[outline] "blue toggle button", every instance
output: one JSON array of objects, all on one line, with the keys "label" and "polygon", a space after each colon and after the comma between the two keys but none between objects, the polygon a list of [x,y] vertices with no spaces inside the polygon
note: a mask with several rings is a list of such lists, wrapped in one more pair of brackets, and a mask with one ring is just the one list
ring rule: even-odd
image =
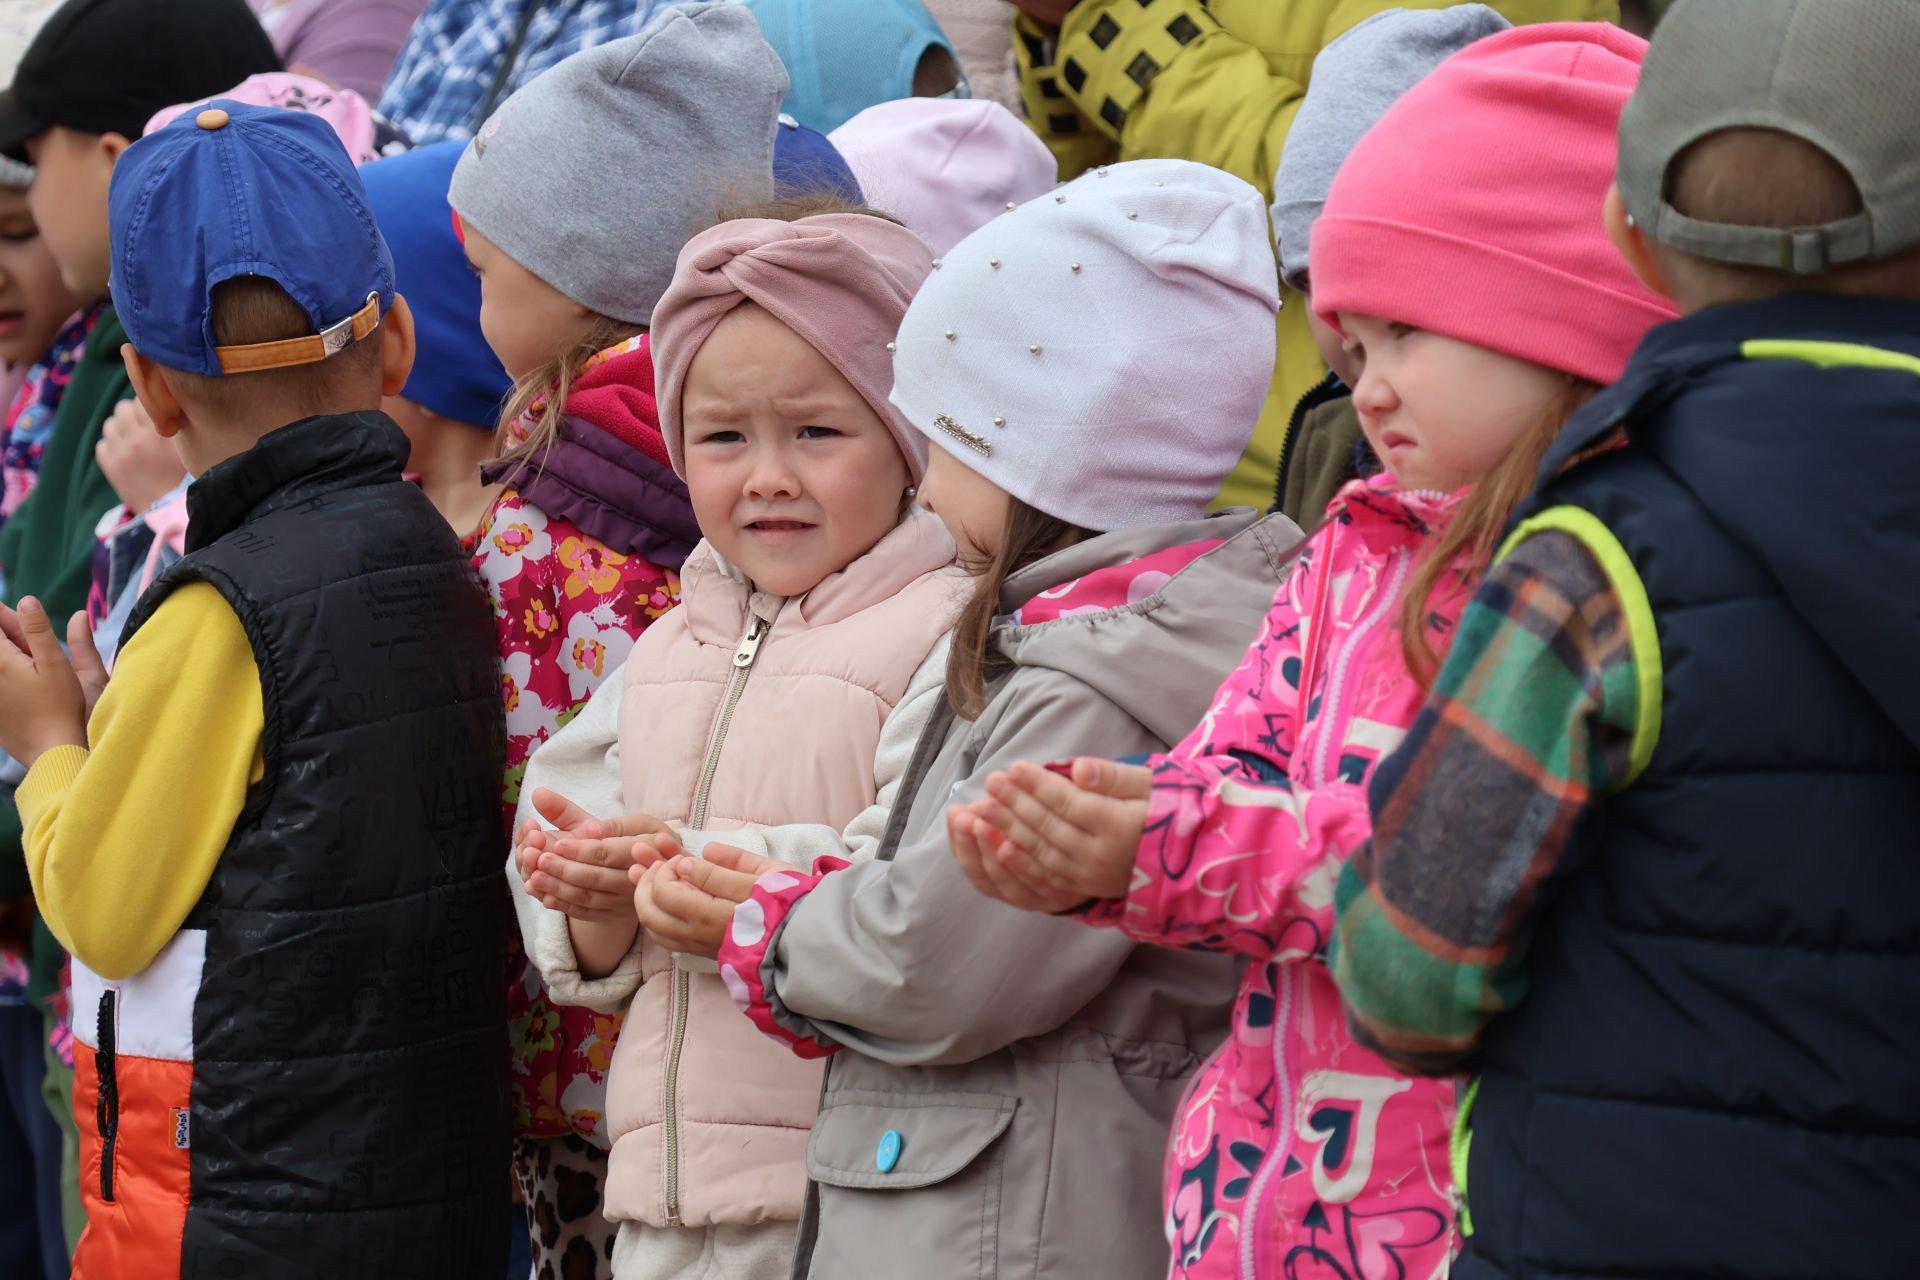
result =
[{"label": "blue toggle button", "polygon": [[904,1147],[904,1141],[901,1134],[896,1130],[889,1129],[881,1136],[876,1155],[876,1166],[882,1174],[892,1172],[898,1163]]}]

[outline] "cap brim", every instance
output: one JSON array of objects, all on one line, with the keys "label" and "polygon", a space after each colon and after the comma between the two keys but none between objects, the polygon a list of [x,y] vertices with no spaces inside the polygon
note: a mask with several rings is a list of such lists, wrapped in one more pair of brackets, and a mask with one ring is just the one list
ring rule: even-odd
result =
[{"label": "cap brim", "polygon": [[30,163],[25,144],[31,139],[46,131],[51,125],[26,108],[12,88],[0,92],[0,154],[24,163]]}]

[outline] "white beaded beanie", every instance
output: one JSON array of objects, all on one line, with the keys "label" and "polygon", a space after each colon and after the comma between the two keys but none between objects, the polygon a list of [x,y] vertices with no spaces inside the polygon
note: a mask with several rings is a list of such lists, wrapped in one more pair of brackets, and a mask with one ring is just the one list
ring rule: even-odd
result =
[{"label": "white beaded beanie", "polygon": [[1202,514],[1250,440],[1272,376],[1278,291],[1265,202],[1250,184],[1214,168],[1181,160],[1143,160],[1097,169],[992,221],[946,253],[909,307],[896,341],[892,402],[932,443],[1023,502],[1049,515],[1097,532],[1183,520]]}]

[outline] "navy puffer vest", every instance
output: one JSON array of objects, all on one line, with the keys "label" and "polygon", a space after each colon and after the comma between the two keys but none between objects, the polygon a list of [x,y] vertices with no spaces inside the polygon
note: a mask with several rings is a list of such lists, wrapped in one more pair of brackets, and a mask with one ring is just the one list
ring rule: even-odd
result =
[{"label": "navy puffer vest", "polygon": [[[179,1270],[184,1277],[497,1277],[505,1266],[509,1129],[505,1084],[503,960],[508,922],[497,798],[505,746],[490,609],[456,537],[402,472],[409,442],[387,417],[374,413],[305,420],[266,436],[250,451],[211,469],[190,490],[188,556],[154,583],[126,630],[129,638],[179,585],[210,582],[234,608],[251,640],[264,691],[264,770],[188,928],[206,930],[206,953],[192,1019],[191,1192]],[[139,1177],[138,1154],[121,1149],[122,1177]],[[178,768],[192,768],[192,744],[182,742]]]},{"label": "navy puffer vest", "polygon": [[[1663,726],[1648,768],[1630,788],[1598,805],[1570,856],[1581,860],[1540,918],[1531,951],[1532,994],[1488,1032],[1468,1176],[1475,1234],[1455,1274],[1461,1277],[1861,1280],[1913,1272],[1913,1219],[1920,1202],[1920,607],[1920,311],[1915,305],[1794,298],[1706,312],[1652,333],[1620,384],[1595,401],[1557,444],[1532,511],[1570,503],[1594,514],[1619,538],[1646,584],[1664,665]],[[1799,343],[1866,344],[1909,355],[1905,367],[1821,367],[1808,360],[1860,356]],[[1560,471],[1620,427],[1631,443]]]}]

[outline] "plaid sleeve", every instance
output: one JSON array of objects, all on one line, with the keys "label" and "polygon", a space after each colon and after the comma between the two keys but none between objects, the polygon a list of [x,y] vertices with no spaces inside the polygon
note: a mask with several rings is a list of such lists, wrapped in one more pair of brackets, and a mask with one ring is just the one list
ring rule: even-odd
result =
[{"label": "plaid sleeve", "polygon": [[[1597,796],[1627,784],[1647,743],[1639,731],[1645,667],[1653,668],[1657,708],[1658,655],[1637,647],[1652,633],[1633,624],[1644,612],[1644,591],[1622,552],[1603,566],[1589,542],[1619,548],[1589,516],[1599,540],[1554,530],[1526,537],[1492,568],[1464,616],[1451,652],[1407,741],[1378,771],[1372,785],[1373,838],[1349,859],[1338,882],[1332,964],[1358,1040],[1414,1072],[1445,1074],[1470,1056],[1487,1022],[1523,999],[1527,987],[1526,948],[1543,891],[1590,853],[1580,822]],[[1622,597],[1642,608],[1632,616]]]}]

